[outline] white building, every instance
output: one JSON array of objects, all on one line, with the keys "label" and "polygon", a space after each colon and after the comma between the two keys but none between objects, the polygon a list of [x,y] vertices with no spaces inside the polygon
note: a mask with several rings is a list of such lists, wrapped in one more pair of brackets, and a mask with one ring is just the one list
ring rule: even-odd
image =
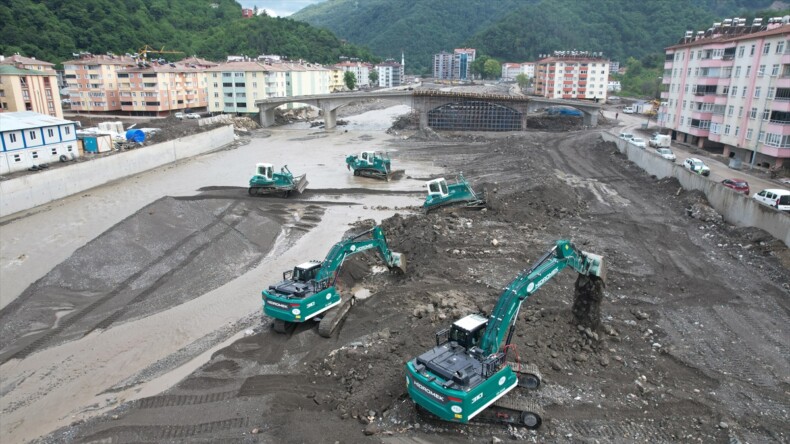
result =
[{"label": "white building", "polygon": [[523,62],[525,63],[521,63],[521,73],[525,74],[526,76],[530,78],[534,78],[535,76],[535,65],[537,65],[533,62]]},{"label": "white building", "polygon": [[620,81],[612,80],[611,79],[608,83],[607,87],[607,91],[612,92],[619,92],[621,89],[621,85]]},{"label": "white building", "polygon": [[387,88],[400,86],[403,82],[404,76],[404,68],[402,65],[391,60],[389,60],[375,66],[378,73],[378,86]]},{"label": "white building", "polygon": [[2,146],[0,153],[0,174],[6,174],[17,171],[23,171],[35,165],[46,163],[57,162],[63,155],[70,159],[79,155],[76,136],[76,123],[71,121],[29,111],[22,112],[0,113],[0,142]]},{"label": "white building", "polygon": [[521,74],[521,64],[517,63],[503,63],[501,67],[501,76],[502,80],[507,81],[511,81],[515,80],[517,75]]},{"label": "white building", "polygon": [[342,70],[343,72],[350,71],[355,75],[357,88],[365,88],[370,86],[370,81],[369,76],[371,65],[361,62],[355,62],[347,61],[334,65],[334,68]]},{"label": "white building", "polygon": [[584,99],[605,102],[607,95],[610,62],[600,54],[574,51],[555,51],[554,55],[546,57],[538,61],[536,71],[535,93],[546,98],[559,99]]}]

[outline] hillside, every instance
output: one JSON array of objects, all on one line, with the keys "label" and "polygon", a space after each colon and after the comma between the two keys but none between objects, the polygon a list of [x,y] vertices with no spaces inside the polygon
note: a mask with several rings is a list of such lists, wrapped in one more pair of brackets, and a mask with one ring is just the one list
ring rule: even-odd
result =
[{"label": "hillside", "polygon": [[241,18],[241,6],[233,0],[122,0],[11,0],[0,5],[0,54],[10,55],[16,52],[56,63],[71,59],[73,53],[84,51],[95,53],[115,52],[119,54],[134,52],[145,45],[184,52],[182,56],[195,55],[214,60],[224,60],[228,54],[282,54],[294,59],[302,59],[322,63],[335,63],[341,55],[370,59],[374,56],[365,49],[343,43],[329,31],[315,28],[305,23],[287,19],[262,16],[245,19]]},{"label": "hillside", "polygon": [[458,47],[473,47],[502,61],[534,60],[540,53],[563,49],[601,51],[615,60],[624,60],[628,57],[641,58],[661,51],[665,47],[675,43],[686,29],[706,29],[716,20],[766,8],[777,2],[770,0],[653,0],[646,2],[627,0],[512,0],[492,1],[472,0],[461,2],[446,0],[331,0],[305,8],[290,17],[329,30],[353,43],[366,45],[377,55],[399,57],[401,50],[405,51],[407,72],[431,73],[432,54]]}]

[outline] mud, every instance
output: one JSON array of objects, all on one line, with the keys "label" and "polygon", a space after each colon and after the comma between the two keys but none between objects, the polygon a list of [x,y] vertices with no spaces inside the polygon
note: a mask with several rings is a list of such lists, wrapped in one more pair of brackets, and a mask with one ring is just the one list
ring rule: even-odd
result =
[{"label": "mud", "polygon": [[[120,404],[87,421],[80,420],[43,438],[41,442],[491,442],[493,438],[540,442],[779,442],[790,440],[790,424],[789,271],[782,263],[788,256],[787,247],[759,230],[732,227],[713,217],[699,218],[707,205],[701,194],[682,191],[675,180],[655,180],[633,165],[594,131],[580,129],[567,132],[537,131],[515,134],[414,134],[390,141],[396,161],[439,165],[450,177],[461,170],[474,187],[486,190],[487,208],[477,211],[447,209],[422,215],[415,205],[399,205],[398,214],[380,221],[393,250],[407,255],[409,266],[405,276],[387,273],[375,257],[356,256],[342,276],[342,291],[363,295],[331,339],[320,338],[315,323],[302,324],[284,336],[273,332],[268,319],[249,321],[243,337],[213,352],[208,361],[167,391]],[[502,288],[559,239],[571,239],[578,248],[606,258],[606,282],[578,280],[575,272],[563,270],[524,303],[517,324],[512,359],[538,366],[545,377],[539,390],[523,393],[545,408],[544,426],[533,432],[520,427],[450,424],[419,413],[406,393],[403,364],[434,345],[434,332],[467,313],[491,311]],[[282,206],[315,206],[316,219],[292,235],[306,237],[321,230],[338,197],[349,202],[362,195],[384,200],[389,185],[410,197],[419,187],[409,189],[415,177],[407,169],[405,178],[392,184],[355,185],[356,190],[319,185],[297,199],[243,198],[243,188],[208,188],[187,199],[167,199],[150,215],[148,207],[96,239],[30,291],[45,292],[84,257],[111,264],[109,252],[119,252],[113,237],[135,247],[135,268],[112,267],[113,289],[137,275],[147,278],[127,287],[143,291],[183,263],[174,247],[192,235],[211,245],[229,242],[221,251],[238,251],[246,260],[216,254],[202,263],[224,264],[222,274],[202,276],[205,269],[196,262],[182,291],[171,290],[158,304],[156,291],[141,305],[131,304],[122,318],[146,315],[201,292],[195,288],[230,281],[268,250],[254,241],[270,218],[297,228],[306,221],[291,219]],[[55,327],[56,305],[37,307],[30,295],[14,305],[15,313],[31,313],[27,322],[40,321],[39,330],[12,327],[4,356]],[[172,244],[145,247],[142,222],[158,216],[156,229],[173,230]],[[98,308],[49,339],[44,348],[88,330]],[[62,287],[82,291],[96,287],[97,278],[81,277]],[[177,218],[177,209],[185,204],[202,217]],[[211,224],[245,228],[211,236]],[[97,296],[76,294],[64,296],[70,305]],[[367,225],[364,219],[347,221],[350,231]],[[278,270],[295,265],[272,259]],[[323,257],[325,248],[303,260]]]}]

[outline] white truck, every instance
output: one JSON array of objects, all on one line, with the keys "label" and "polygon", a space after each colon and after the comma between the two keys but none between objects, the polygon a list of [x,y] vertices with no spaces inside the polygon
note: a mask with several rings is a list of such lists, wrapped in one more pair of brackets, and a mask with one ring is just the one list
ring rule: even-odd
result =
[{"label": "white truck", "polygon": [[649,141],[649,146],[657,148],[669,148],[671,145],[671,139],[670,135],[655,134]]}]

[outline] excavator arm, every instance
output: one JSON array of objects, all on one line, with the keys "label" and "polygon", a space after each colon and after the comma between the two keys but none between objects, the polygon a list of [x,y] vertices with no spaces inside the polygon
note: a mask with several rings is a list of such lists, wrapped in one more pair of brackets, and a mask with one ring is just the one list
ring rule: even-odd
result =
[{"label": "excavator arm", "polygon": [[[405,273],[406,261],[404,254],[394,252],[390,249],[383,231],[379,225],[371,229],[352,237],[343,240],[337,243],[331,248],[323,262],[321,268],[316,276],[316,281],[323,281],[327,279],[333,279],[347,257],[370,249],[376,249],[386,266],[390,269],[394,269]],[[366,235],[371,237],[363,239]]]},{"label": "excavator arm", "polygon": [[604,278],[605,274],[602,256],[579,251],[570,241],[560,240],[528,269],[519,274],[503,291],[488,321],[487,326],[482,338],[480,348],[489,355],[497,352],[505,337],[506,332],[510,329],[507,340],[509,344],[522,301],[531,295],[563,269],[569,266],[580,274],[587,275],[592,275]]}]

